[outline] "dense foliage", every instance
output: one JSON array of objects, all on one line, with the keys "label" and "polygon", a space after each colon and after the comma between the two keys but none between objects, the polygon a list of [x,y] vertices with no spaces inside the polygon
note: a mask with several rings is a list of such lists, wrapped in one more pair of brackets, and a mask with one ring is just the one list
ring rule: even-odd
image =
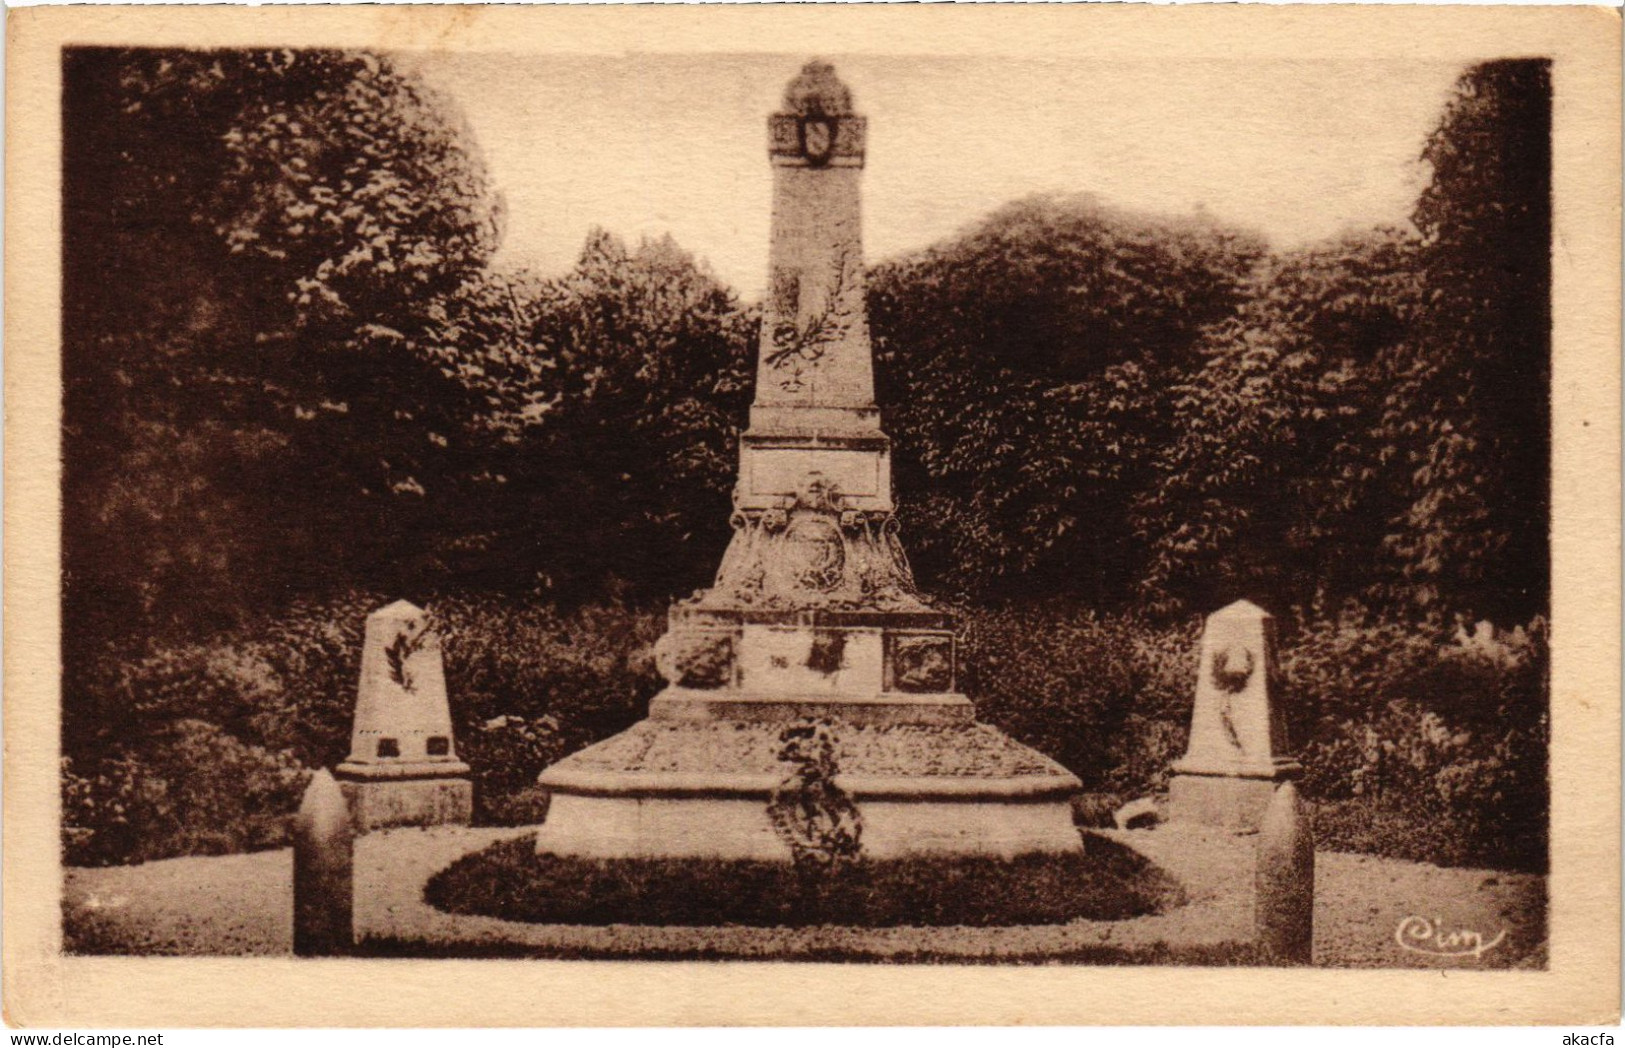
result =
[{"label": "dense foliage", "polygon": [[[1282,661],[1291,741],[1309,769],[1305,790],[1323,805],[1318,830],[1325,845],[1438,862],[1532,869],[1544,866],[1547,640],[1543,621],[1505,631],[1485,624],[1437,642],[1401,626],[1347,616],[1307,623],[1283,638]],[[96,864],[273,846],[286,840],[281,814],[294,808],[308,767],[330,766],[345,756],[365,610],[382,602],[378,595],[354,593],[143,657],[137,644],[99,663],[95,691],[128,726],[66,746],[64,836],[70,862]],[[1163,628],[1134,617],[1096,615],[1066,599],[958,608],[968,692],[977,698],[978,716],[1069,766],[1104,809],[1166,788],[1169,763],[1184,750],[1195,669],[1195,632],[1187,626]],[[458,751],[475,769],[478,821],[499,824],[533,824],[545,809],[533,786],[542,769],[565,754],[630,726],[658,688],[651,652],[664,618],[656,607],[612,599],[568,612],[529,599],[444,596],[433,603],[441,624]]]},{"label": "dense foliage", "polygon": [[469,402],[423,349],[433,322],[425,306],[483,270],[499,239],[494,201],[477,154],[444,104],[382,58],[328,51],[216,52],[73,49],[65,52],[64,145],[64,378],[67,607],[72,620],[105,631],[138,616],[146,626],[194,625],[285,594],[315,592],[332,566],[335,547],[371,569],[386,570],[448,495],[443,447],[467,428]]},{"label": "dense foliage", "polygon": [[1043,576],[1045,589],[1077,593],[1099,604],[1129,595],[1144,558],[1128,520],[1129,496],[1152,483],[1151,452],[1167,438],[1172,422],[1162,388],[1190,369],[1202,330],[1234,314],[1245,299],[1247,273],[1265,252],[1262,240],[1203,221],[1172,221],[1122,214],[1083,197],[1034,199],[1008,206],[952,243],[876,269],[871,286],[871,318],[889,428],[898,445],[898,489],[921,493],[904,507],[912,552],[927,574],[961,591],[982,594],[1025,588],[1022,577]]},{"label": "dense foliage", "polygon": [[[432,602],[445,623],[460,748],[478,769],[482,819],[523,821],[536,769],[633,721],[657,683],[646,656],[666,600],[707,583],[726,542],[737,429],[747,415],[756,313],[670,238],[631,245],[595,230],[569,273],[546,275],[494,266],[504,207],[456,110],[386,56],[341,51],[163,51],[77,48],[64,53],[64,799],[74,861],[114,861],[269,844],[307,769],[343,757],[363,614],[387,595]],[[1135,215],[1084,195],[1054,195],[1010,203],[940,245],[872,269],[868,304],[906,544],[922,583],[964,611],[966,683],[984,716],[1064,762],[1102,796],[1157,790],[1183,739],[1195,621],[1221,604],[1248,595],[1282,619],[1311,784],[1345,845],[1537,867],[1544,837],[1549,378],[1550,90],[1545,62],[1506,60],[1468,69],[1420,155],[1432,169],[1408,227],[1358,230],[1288,251],[1211,218]],[[1407,845],[1429,819],[1459,830],[1457,851]],[[1518,826],[1519,842],[1496,844],[1495,826]]]}]

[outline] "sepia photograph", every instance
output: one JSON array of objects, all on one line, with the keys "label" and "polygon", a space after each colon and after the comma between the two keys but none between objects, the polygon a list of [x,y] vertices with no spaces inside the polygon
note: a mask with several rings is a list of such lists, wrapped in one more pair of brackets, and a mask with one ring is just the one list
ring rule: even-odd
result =
[{"label": "sepia photograph", "polygon": [[[919,49],[760,33],[702,50],[630,40],[613,47],[305,32],[298,41],[78,37],[38,51],[56,77],[52,265],[55,391],[36,391],[59,465],[50,500],[55,659],[49,690],[54,957],[75,959],[288,958],[288,963],[601,962],[769,962],[779,973],[835,964],[853,972],[1262,969],[1554,975],[1554,869],[1584,861],[1618,958],[1618,665],[1600,665],[1599,851],[1566,861],[1554,815],[1563,625],[1555,611],[1556,314],[1554,125],[1569,68],[1549,35],[1328,51]],[[1599,492],[1618,489],[1618,230],[1613,230],[1613,335],[1602,334]],[[1567,25],[1619,41],[1618,12]],[[1618,985],[1577,1014],[1618,1019]],[[1617,608],[1617,547],[1597,569]],[[8,585],[8,685],[20,607]],[[20,732],[7,688],[7,763]],[[1617,497],[1597,525],[1618,539]]]}]

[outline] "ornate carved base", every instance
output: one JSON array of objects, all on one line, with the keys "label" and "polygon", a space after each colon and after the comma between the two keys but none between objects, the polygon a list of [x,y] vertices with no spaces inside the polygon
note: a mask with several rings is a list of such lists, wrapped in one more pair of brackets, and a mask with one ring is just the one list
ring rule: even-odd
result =
[{"label": "ornate carved base", "polygon": [[[856,804],[863,826],[861,845],[867,855],[893,855],[914,852],[1016,854],[1081,848],[1069,803],[1080,782],[1056,763],[974,719],[973,706],[956,688],[956,644],[950,617],[932,607],[917,593],[890,509],[889,492],[863,479],[884,466],[885,437],[873,436],[832,443],[822,438],[750,445],[733,520],[735,534],[713,587],[674,607],[656,653],[657,666],[671,685],[652,701],[649,720],[549,767],[539,781],[551,794],[550,812],[537,840],[542,851],[600,856],[716,856],[791,859],[791,844],[781,839],[768,805],[792,771],[777,758],[782,734],[796,720],[819,719],[839,745],[833,781]],[[849,499],[820,468],[806,469],[789,495],[785,476],[812,465],[827,466],[863,489]]]},{"label": "ornate carved base", "polygon": [[[650,719],[550,767],[540,781],[552,794],[547,820],[537,834],[539,851],[597,856],[709,856],[790,860],[790,846],[776,834],[768,809],[772,793],[793,771],[779,756],[781,724],[730,722],[688,722]],[[984,724],[859,725],[837,720],[831,726],[839,768],[836,782],[854,801],[862,821],[861,849],[868,856],[918,853],[1015,855],[1038,851],[1071,851],[1082,846],[1071,820],[1070,796],[1079,788],[1079,781],[1057,764]]]},{"label": "ornate carved base", "polygon": [[697,595],[691,605],[703,609],[821,610],[866,610],[923,613],[931,610],[915,590],[911,572],[898,535],[897,519],[887,513],[798,506],[793,508],[735,512],[735,534],[724,557],[714,588]]}]

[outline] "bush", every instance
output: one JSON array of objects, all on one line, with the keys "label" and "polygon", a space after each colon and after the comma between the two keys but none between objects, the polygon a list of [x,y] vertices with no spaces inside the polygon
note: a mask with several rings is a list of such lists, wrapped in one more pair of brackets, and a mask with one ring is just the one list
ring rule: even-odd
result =
[{"label": "bush", "polygon": [[[298,602],[284,613],[197,641],[173,645],[108,647],[91,663],[64,678],[64,838],[70,863],[104,864],[277,845],[285,838],[282,823],[298,804],[299,792],[285,787],[285,774],[338,764],[348,753],[366,614],[386,602],[376,595],[351,591],[325,602]],[[450,597],[428,601],[440,621],[458,750],[474,769],[478,821],[533,824],[546,809],[533,784],[543,768],[564,755],[623,729],[639,718],[659,683],[649,652],[662,627],[662,615],[615,598],[571,610],[508,598]]]},{"label": "bush", "polygon": [[[1337,617],[1318,617],[1282,634],[1280,698],[1292,748],[1306,764],[1305,794],[1320,805],[1320,846],[1449,865],[1483,865],[1536,871],[1545,869],[1548,808],[1547,630],[1543,619],[1508,631],[1484,622],[1446,641],[1355,607]],[[1124,799],[1165,791],[1170,768],[1186,746],[1196,673],[1197,626],[1167,630],[1132,617],[1100,616],[1062,600],[961,610],[963,687],[976,703],[979,716],[1067,766],[1092,794]],[[1093,803],[1079,817],[1110,821]]]},{"label": "bush", "polygon": [[361,638],[366,612],[381,602],[357,592],[323,602],[298,602],[281,614],[201,640],[142,648],[137,640],[103,650],[90,664],[64,676],[64,751],[75,756],[96,756],[114,745],[188,717],[207,721],[247,744],[291,752],[308,767],[336,764],[346,753],[359,669]]},{"label": "bush", "polygon": [[1537,871],[1546,869],[1549,801],[1547,750],[1549,741],[1547,632],[1543,618],[1506,632],[1484,622],[1440,645],[1389,625],[1371,625],[1356,616],[1317,625],[1282,661],[1296,693],[1315,697],[1306,705],[1317,717],[1302,750],[1306,770],[1305,793],[1323,805],[1317,827],[1322,845],[1448,865],[1485,865]]},{"label": "bush", "polygon": [[[543,734],[533,743],[491,743],[529,747],[531,761],[568,753],[625,729],[642,716],[660,683],[651,649],[665,628],[664,608],[634,604],[615,594],[600,602],[565,610],[538,599],[483,596],[445,598],[432,603],[442,628],[447,678],[459,740],[479,745],[485,724],[502,717],[518,718]],[[546,728],[538,728],[540,718],[551,718]]]},{"label": "bush", "polygon": [[240,742],[212,723],[185,718],[159,729],[137,744],[119,748],[100,762],[80,763],[65,757],[62,764],[64,862],[74,865],[103,865],[142,861],[184,854],[220,854],[276,847],[286,843],[288,816],[294,811],[309,774],[287,751],[273,751]]},{"label": "bush", "polygon": [[1103,617],[1064,600],[959,609],[961,686],[976,704],[978,716],[1066,766],[1084,782],[1084,788],[1131,797],[1165,788],[1168,762],[1184,750],[1195,670],[1195,637],[1190,629],[1158,629],[1128,617]]},{"label": "bush", "polygon": [[545,806],[539,813],[534,810],[537,805],[546,803],[536,783],[541,771],[568,753],[563,745],[557,720],[549,716],[527,719],[519,716],[499,715],[463,734],[458,741],[459,755],[471,766],[475,801],[474,817],[476,822],[499,825],[519,825],[541,822],[545,817]]}]

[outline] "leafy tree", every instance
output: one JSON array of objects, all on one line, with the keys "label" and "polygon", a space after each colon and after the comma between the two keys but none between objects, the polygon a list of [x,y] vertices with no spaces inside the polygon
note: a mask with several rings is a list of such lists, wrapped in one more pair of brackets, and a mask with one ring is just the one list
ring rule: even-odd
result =
[{"label": "leafy tree", "polygon": [[[723,547],[738,425],[749,401],[754,314],[669,238],[632,247],[594,232],[573,271],[556,279],[489,267],[502,212],[457,115],[384,57],[336,51],[180,52],[80,49],[67,51],[65,394],[68,600],[80,612],[125,624],[223,614],[283,593],[317,592],[349,573],[406,592],[445,579],[490,586],[549,582],[587,588],[618,574],[666,591],[701,584]],[[1420,237],[1381,229],[1270,257],[1260,238],[1201,217],[1161,219],[1113,210],[1084,195],[1015,202],[946,244],[875,268],[869,306],[909,548],[933,586],[979,597],[1058,589],[1103,605],[1143,590],[1169,609],[1210,604],[1242,591],[1293,604],[1360,595],[1431,609],[1525,614],[1544,596],[1547,462],[1549,95],[1544,64],[1506,62],[1471,69],[1424,152],[1435,173],[1415,212]]]},{"label": "leafy tree", "polygon": [[705,584],[728,540],[729,498],[738,464],[734,431],[746,414],[750,396],[756,313],[742,308],[731,291],[669,237],[643,241],[632,251],[610,233],[591,232],[575,268],[554,285],[550,307],[538,321],[537,338],[548,360],[557,400],[549,417],[554,426],[519,470],[519,487],[532,501],[531,521],[544,537],[543,564],[556,581],[578,583],[613,575],[666,591]]},{"label": "leafy tree", "polygon": [[434,519],[462,404],[458,388],[421,348],[433,317],[425,307],[482,268],[497,242],[499,213],[465,129],[447,104],[380,55],[336,51],[192,51],[74,48],[64,52],[64,399],[66,600],[75,619],[159,624],[233,613],[250,604],[361,567],[395,564],[393,538],[419,530]]},{"label": "leafy tree", "polygon": [[1545,607],[1549,585],[1550,415],[1551,86],[1548,60],[1496,60],[1465,71],[1422,155],[1434,171],[1412,217],[1424,238],[1421,262],[1430,294],[1421,333],[1426,349],[1397,385],[1377,434],[1412,468],[1416,491],[1389,545],[1404,562],[1417,601],[1425,607],[1453,604],[1479,614],[1519,620]]},{"label": "leafy tree", "polygon": [[876,269],[871,286],[870,309],[888,428],[898,443],[898,470],[907,540],[926,574],[962,591],[988,593],[1027,589],[1034,575],[1046,576],[1045,586],[1108,601],[1131,591],[1142,562],[1126,520],[1131,494],[1151,482],[1149,452],[1167,436],[1162,387],[1192,361],[1203,328],[1233,314],[1245,299],[1247,274],[1264,252],[1261,239],[1203,219],[1159,219],[1114,211],[1087,197],[1038,197],[1008,206],[954,241]]},{"label": "leafy tree", "polygon": [[1337,601],[1363,592],[1376,577],[1398,582],[1398,569],[1382,547],[1393,517],[1406,506],[1406,481],[1370,438],[1395,375],[1417,356],[1413,330],[1421,298],[1416,238],[1400,230],[1384,229],[1342,235],[1332,241],[1274,257],[1258,271],[1250,298],[1236,315],[1208,328],[1201,341],[1203,364],[1172,385],[1173,436],[1156,451],[1157,482],[1139,493],[1133,515],[1152,552],[1142,588],[1157,607],[1208,610],[1244,596],[1280,607]]},{"label": "leafy tree", "polygon": [[1141,493],[1136,523],[1154,549],[1146,589],[1166,607],[1210,608],[1241,595],[1330,608],[1351,597],[1447,626],[1457,615],[1519,622],[1544,610],[1549,566],[1549,86],[1544,62],[1494,62],[1467,70],[1422,154],[1434,171],[1414,214],[1419,237],[1388,229],[1354,234],[1272,259],[1240,313],[1208,329],[1202,341],[1203,366],[1174,387],[1175,436],[1157,455],[1162,482]]}]

